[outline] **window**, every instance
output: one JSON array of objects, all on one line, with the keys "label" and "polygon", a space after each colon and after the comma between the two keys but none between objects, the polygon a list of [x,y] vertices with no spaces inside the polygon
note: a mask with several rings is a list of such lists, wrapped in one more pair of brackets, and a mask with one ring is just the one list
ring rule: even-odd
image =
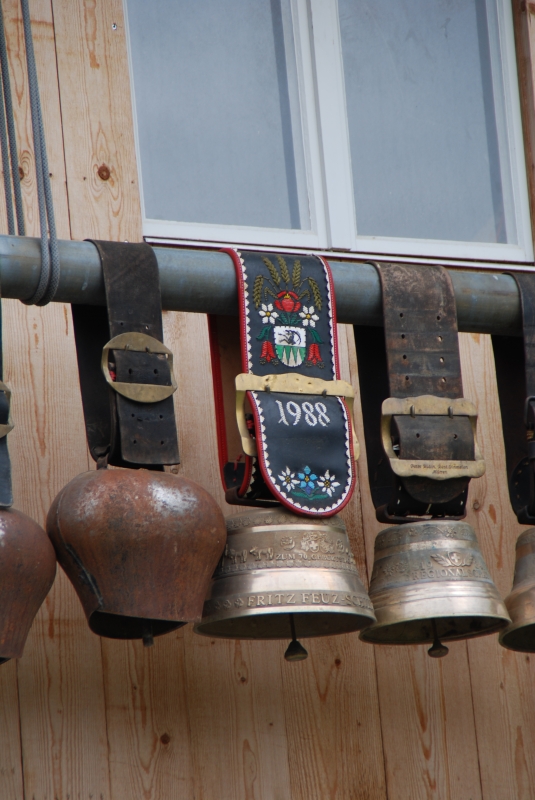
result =
[{"label": "window", "polygon": [[510,2],[506,0],[322,0],[194,0],[125,0],[145,235],[154,238],[429,257],[520,262],[533,260]]}]

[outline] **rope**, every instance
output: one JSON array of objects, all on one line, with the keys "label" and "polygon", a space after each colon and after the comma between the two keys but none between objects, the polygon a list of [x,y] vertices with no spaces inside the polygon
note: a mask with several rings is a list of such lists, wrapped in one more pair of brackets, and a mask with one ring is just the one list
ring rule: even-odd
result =
[{"label": "rope", "polygon": [[[2,7],[0,1],[0,59],[5,107],[5,115],[7,119],[7,126],[9,137],[9,148],[11,159],[11,172],[14,191],[17,222],[17,233],[21,236],[25,235],[24,213],[19,175],[19,166],[14,118],[6,40]],[[2,157],[4,165],[4,182],[6,191],[9,186],[9,195],[11,199],[11,180],[6,186],[6,182],[11,176],[8,168],[6,172],[3,150]],[[15,232],[13,223],[13,231],[9,230],[10,234]],[[9,222],[9,210],[8,212],[8,224]]]},{"label": "rope", "polygon": [[[41,270],[37,289],[31,297],[22,301],[26,304],[44,305],[51,301],[55,295],[59,284],[60,270],[59,254],[47,155],[36,68],[28,0],[21,0],[30,96],[30,102],[36,171],[41,243]],[[47,236],[47,228],[50,236],[50,242]]]}]

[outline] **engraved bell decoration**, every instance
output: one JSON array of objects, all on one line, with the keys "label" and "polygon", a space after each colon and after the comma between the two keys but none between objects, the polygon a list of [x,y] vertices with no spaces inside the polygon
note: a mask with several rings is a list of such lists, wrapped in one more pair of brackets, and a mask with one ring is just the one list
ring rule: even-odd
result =
[{"label": "engraved bell decoration", "polygon": [[227,518],[227,545],[216,570],[204,608],[202,621],[194,627],[197,633],[213,637],[244,639],[292,639],[285,658],[291,661],[306,658],[306,652],[296,639],[338,634],[358,630],[374,621],[373,608],[359,577],[343,521],[336,516],[325,519],[299,516],[283,508],[273,510],[252,510],[247,514]]},{"label": "engraved bell decoration", "polygon": [[535,652],[535,527],[522,533],[517,539],[516,548],[516,560],[513,587],[505,602],[511,618],[511,624],[501,632],[499,638],[500,644],[509,649],[529,653]]},{"label": "engraved bell decoration", "polygon": [[83,605],[91,630],[101,636],[122,639],[143,639],[144,645],[151,645],[154,637],[201,618],[203,604],[213,571],[221,555],[225,540],[224,518],[214,499],[194,482],[162,472],[124,469],[103,469],[84,473],[76,477],[58,494],[48,514],[47,529],[60,563],[73,585]]},{"label": "engraved bell decoration", "polygon": [[413,644],[434,643],[428,655],[439,657],[447,654],[447,648],[441,644],[441,640],[450,641],[489,634],[506,626],[509,621],[507,610],[497,591],[481,554],[474,530],[468,523],[457,521],[433,520],[389,527],[376,536],[375,557],[370,587],[370,594],[377,620],[375,624],[361,632],[360,637],[363,641],[375,644]]}]

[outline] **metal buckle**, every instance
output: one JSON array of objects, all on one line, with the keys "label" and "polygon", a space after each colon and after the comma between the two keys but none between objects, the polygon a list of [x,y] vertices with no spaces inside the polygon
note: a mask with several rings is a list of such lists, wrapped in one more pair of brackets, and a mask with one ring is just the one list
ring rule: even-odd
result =
[{"label": "metal buckle", "polygon": [[[381,437],[384,449],[389,459],[392,470],[398,477],[412,477],[417,476],[440,480],[463,477],[475,478],[480,477],[485,473],[485,464],[476,438],[477,418],[477,410],[472,402],[463,398],[456,399],[442,398],[430,395],[402,398],[387,398],[382,405]],[[456,460],[426,460],[400,459],[394,451],[391,438],[391,418],[398,415],[424,416],[464,416],[469,417],[474,437],[474,451],[475,457],[474,461]]]},{"label": "metal buckle", "polygon": [[11,417],[11,410],[10,406],[11,398],[11,391],[6,384],[0,381],[0,391],[3,391],[5,393],[8,405],[9,410],[8,415],[8,422],[4,424],[0,424],[0,438],[5,437],[14,427]]},{"label": "metal buckle", "polygon": [[257,449],[255,441],[250,436],[246,421],[244,405],[246,391],[260,391],[312,395],[343,397],[347,402],[350,418],[353,441],[354,459],[358,460],[360,453],[360,446],[355,431],[353,417],[354,391],[352,386],[344,380],[337,380],[327,381],[317,378],[312,378],[297,374],[289,373],[274,375],[258,376],[248,373],[242,373],[237,375],[235,379],[236,391],[236,415],[243,451],[247,456],[257,456]]},{"label": "metal buckle", "polygon": [[[134,332],[126,332],[111,339],[104,347],[102,352],[101,367],[105,378],[110,387],[119,394],[134,401],[142,403],[153,403],[161,401],[169,397],[176,391],[177,387],[173,371],[173,353],[161,342],[146,334]],[[171,386],[149,384],[129,383],[113,381],[110,374],[108,354],[110,350],[129,350],[135,352],[166,355],[170,370]]]}]

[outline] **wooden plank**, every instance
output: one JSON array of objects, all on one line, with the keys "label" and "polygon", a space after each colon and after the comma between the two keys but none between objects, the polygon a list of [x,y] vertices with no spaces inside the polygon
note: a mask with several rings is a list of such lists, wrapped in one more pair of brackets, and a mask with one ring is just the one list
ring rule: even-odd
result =
[{"label": "wooden plank", "polygon": [[24,797],[23,786],[19,713],[17,673],[17,662],[13,660],[2,665],[0,672],[0,796],[20,800]]},{"label": "wooden plank", "polygon": [[[281,689],[282,647],[278,642],[235,642],[197,636],[189,628],[185,632],[185,656],[187,680],[187,699],[195,789],[200,797],[221,800],[267,800],[287,798],[290,781],[284,700]],[[180,473],[200,483],[221,503],[225,514],[241,513],[242,509],[225,505],[220,480],[206,317],[202,315],[166,313],[165,318],[166,341],[175,354],[180,391],[176,393],[181,458]]]},{"label": "wooden plank", "polygon": [[[428,658],[425,646],[375,646],[381,724],[386,772],[387,796],[396,800],[409,797],[413,800],[477,800],[482,797],[478,765],[478,756],[468,668],[466,643],[454,643],[446,659],[438,661]],[[376,533],[383,527],[377,523],[369,491],[364,434],[359,396],[357,395],[355,406],[356,427],[361,447],[361,456],[358,462],[364,532],[369,575],[373,564],[373,545]],[[357,390],[359,386],[356,357],[353,351],[351,362],[351,382]]]},{"label": "wooden plank", "polygon": [[[481,776],[485,800],[512,797],[524,800],[535,797],[535,711],[531,698],[531,689],[535,681],[535,661],[532,656],[508,651],[498,645],[497,636],[489,636],[469,643],[469,658]],[[507,484],[503,439],[493,357],[490,337],[476,334],[461,334],[461,350],[465,395],[475,402],[479,411],[479,437],[487,467],[485,477],[471,483],[467,518],[476,530],[485,560],[502,596],[506,596],[511,589],[514,567],[516,538],[526,528],[518,524],[510,506]]]},{"label": "wooden plank", "polygon": [[[357,633],[306,640],[304,644],[309,652],[308,661],[283,665],[283,682],[291,766],[291,797],[302,798],[320,797],[332,800],[382,800],[387,797],[380,723],[374,648],[361,642]],[[347,527],[360,574],[367,585],[367,570],[359,490],[358,486],[354,497],[342,514]],[[351,380],[348,332],[351,336],[350,343],[354,357],[354,343],[351,326],[338,325],[341,379]]]},{"label": "wooden plank", "polygon": [[[24,789],[25,797],[40,800],[88,791],[95,797],[109,798],[109,787],[100,648],[98,639],[90,634],[75,594],[64,577],[59,576],[33,627],[18,669],[21,739],[24,759]],[[15,505],[43,524],[50,503],[59,489],[79,471],[87,468],[87,452],[81,425],[81,404],[77,388],[70,312],[63,306],[42,310],[4,301],[6,378],[13,390],[13,413],[17,424],[9,440],[14,469]],[[36,58],[40,81],[58,234],[69,238],[69,230],[52,14],[49,0],[34,0],[31,5]],[[20,156],[25,175],[22,182],[28,234],[37,234],[37,212],[31,131],[20,9],[17,0],[4,3]]]}]

